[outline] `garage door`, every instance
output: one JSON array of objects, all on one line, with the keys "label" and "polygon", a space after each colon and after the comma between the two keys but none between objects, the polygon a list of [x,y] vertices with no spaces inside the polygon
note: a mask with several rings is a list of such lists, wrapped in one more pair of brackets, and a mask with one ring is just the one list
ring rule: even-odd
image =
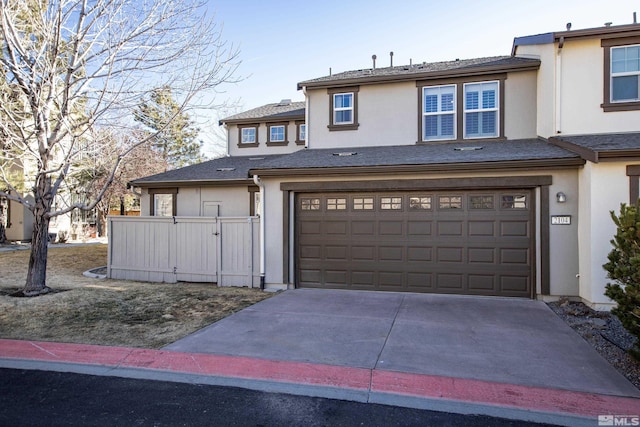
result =
[{"label": "garage door", "polygon": [[400,192],[378,193],[298,193],[296,199],[296,280],[299,287],[418,292],[531,297],[533,253],[532,199],[531,190],[493,191]]}]

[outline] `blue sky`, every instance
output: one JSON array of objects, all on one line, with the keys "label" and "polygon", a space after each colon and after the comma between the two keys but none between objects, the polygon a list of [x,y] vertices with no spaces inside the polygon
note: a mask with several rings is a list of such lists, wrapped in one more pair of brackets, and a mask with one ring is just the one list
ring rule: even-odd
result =
[{"label": "blue sky", "polygon": [[[223,29],[223,38],[239,48],[241,62],[237,75],[244,78],[241,82],[220,88],[223,92],[216,97],[217,103],[227,99],[239,105],[235,110],[220,112],[224,116],[288,98],[294,101],[303,101],[303,95],[296,87],[298,82],[327,75],[330,67],[334,73],[372,67],[371,55],[377,54],[377,67],[389,66],[389,52],[394,51],[394,65],[438,61],[510,54],[514,37],[564,30],[567,22],[571,22],[573,30],[601,26],[608,22],[619,25],[632,23],[634,10],[640,15],[640,1],[624,0],[436,0],[374,0],[358,1],[334,0],[312,1],[276,0],[209,0],[208,10]],[[205,153],[210,156],[221,151],[213,147],[218,116],[214,115],[202,128],[206,144]]]}]

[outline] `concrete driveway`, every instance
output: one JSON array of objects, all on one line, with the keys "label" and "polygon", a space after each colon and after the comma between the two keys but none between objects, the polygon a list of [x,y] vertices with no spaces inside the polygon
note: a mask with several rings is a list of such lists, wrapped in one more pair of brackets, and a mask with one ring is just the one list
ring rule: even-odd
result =
[{"label": "concrete driveway", "polygon": [[242,356],[264,359],[303,362],[441,376],[621,396],[640,397],[640,392],[612,367],[587,343],[540,301],[483,297],[331,290],[296,289],[285,292],[247,308],[164,348],[172,351]]}]

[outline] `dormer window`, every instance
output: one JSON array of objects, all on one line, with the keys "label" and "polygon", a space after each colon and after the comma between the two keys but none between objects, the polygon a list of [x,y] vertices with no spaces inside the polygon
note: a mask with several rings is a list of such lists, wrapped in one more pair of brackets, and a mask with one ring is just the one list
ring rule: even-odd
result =
[{"label": "dormer window", "polygon": [[268,137],[267,144],[268,146],[273,145],[288,145],[287,135],[288,123],[267,123],[268,133],[267,132]]},{"label": "dormer window", "polygon": [[328,128],[333,131],[336,130],[354,130],[358,128],[358,104],[357,99],[358,91],[358,87],[350,87],[346,88],[329,89],[328,92],[330,100],[330,122]]},{"label": "dormer window", "polygon": [[243,148],[246,147],[256,147],[259,145],[258,136],[258,124],[251,124],[249,125],[238,125],[238,132],[239,133],[238,140],[238,146]]}]

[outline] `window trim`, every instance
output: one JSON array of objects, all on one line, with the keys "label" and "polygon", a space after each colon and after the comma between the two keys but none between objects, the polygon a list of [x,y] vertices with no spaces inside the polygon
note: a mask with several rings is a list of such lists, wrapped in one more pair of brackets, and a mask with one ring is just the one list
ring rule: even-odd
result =
[{"label": "window trim", "polygon": [[[350,87],[332,88],[326,90],[329,96],[329,123],[328,128],[330,131],[357,130],[359,126],[358,119],[358,98],[359,86]],[[334,96],[339,94],[353,94],[352,119],[352,123],[342,123],[344,124],[334,122],[335,115],[334,106]]]},{"label": "window trim", "polygon": [[[475,140],[501,141],[506,139],[504,121],[505,113],[505,82],[507,78],[507,73],[501,73],[481,76],[462,77],[447,79],[443,79],[421,80],[416,82],[418,97],[418,115],[417,144],[429,144],[447,142],[466,142]],[[464,85],[467,84],[497,82],[498,82],[498,93],[497,136],[493,137],[481,137],[465,138],[464,125]],[[423,140],[423,118],[424,101],[422,96],[424,87],[445,86],[448,85],[456,85],[456,108],[455,115],[456,119],[455,128],[456,139]]]},{"label": "window trim", "polygon": [[[295,143],[298,145],[304,145],[306,144],[306,134],[307,126],[305,121],[297,121],[295,122],[296,126],[296,138]],[[301,139],[300,137],[301,127],[305,125],[305,138]]]},{"label": "window trim", "polygon": [[[448,84],[444,85],[424,86],[421,89],[422,102],[421,105],[421,112],[422,116],[421,120],[422,130],[421,140],[424,142],[445,141],[451,140],[451,138],[445,137],[441,137],[426,139],[424,133],[424,121],[427,116],[437,116],[452,115],[454,120],[453,135],[453,140],[457,140],[457,128],[456,124],[458,119],[457,95],[458,86],[455,84]],[[443,111],[440,109],[434,113],[428,113],[424,111],[425,106],[424,104],[425,92],[429,89],[435,89],[445,88],[449,87],[453,87],[454,107],[453,111]],[[439,105],[441,100],[439,93],[438,99]]]},{"label": "window trim", "polygon": [[[288,137],[288,128],[289,122],[270,122],[266,124],[267,130],[267,146],[285,146],[289,144]],[[284,138],[282,141],[276,140],[278,141],[271,141],[271,127],[283,127],[284,131]]]},{"label": "window trim", "polygon": [[[462,118],[463,124],[463,139],[467,140],[480,139],[495,138],[499,136],[500,128],[500,83],[496,80],[489,80],[491,81],[475,82],[469,82],[463,83],[463,89],[464,91],[463,98],[466,102],[467,87],[471,85],[484,84],[496,84],[497,97],[496,102],[497,106],[494,108],[480,108],[473,110],[467,110],[466,103],[461,107],[463,116]],[[496,121],[495,125],[496,131],[496,135],[468,136],[466,127],[467,123],[467,113],[482,113],[486,111],[487,112],[496,111]],[[481,101],[478,106],[481,107]]]},{"label": "window trim", "polygon": [[601,47],[603,47],[603,74],[604,78],[603,85],[603,103],[600,105],[604,112],[631,111],[640,110],[640,100],[636,101],[627,101],[611,102],[611,85],[612,81],[611,68],[611,49],[617,47],[622,47],[634,45],[640,45],[640,36],[636,36],[634,37],[624,38],[602,39],[601,42]]},{"label": "window trim", "polygon": [[[259,124],[243,124],[238,126],[238,147],[240,148],[259,147]],[[253,128],[255,129],[255,142],[249,143],[242,143],[242,129]]]},{"label": "window trim", "polygon": [[178,188],[157,188],[155,189],[149,189],[150,202],[149,211],[150,216],[157,216],[154,211],[155,209],[155,195],[160,194],[167,194],[172,195],[172,216],[177,216],[177,200]]}]

